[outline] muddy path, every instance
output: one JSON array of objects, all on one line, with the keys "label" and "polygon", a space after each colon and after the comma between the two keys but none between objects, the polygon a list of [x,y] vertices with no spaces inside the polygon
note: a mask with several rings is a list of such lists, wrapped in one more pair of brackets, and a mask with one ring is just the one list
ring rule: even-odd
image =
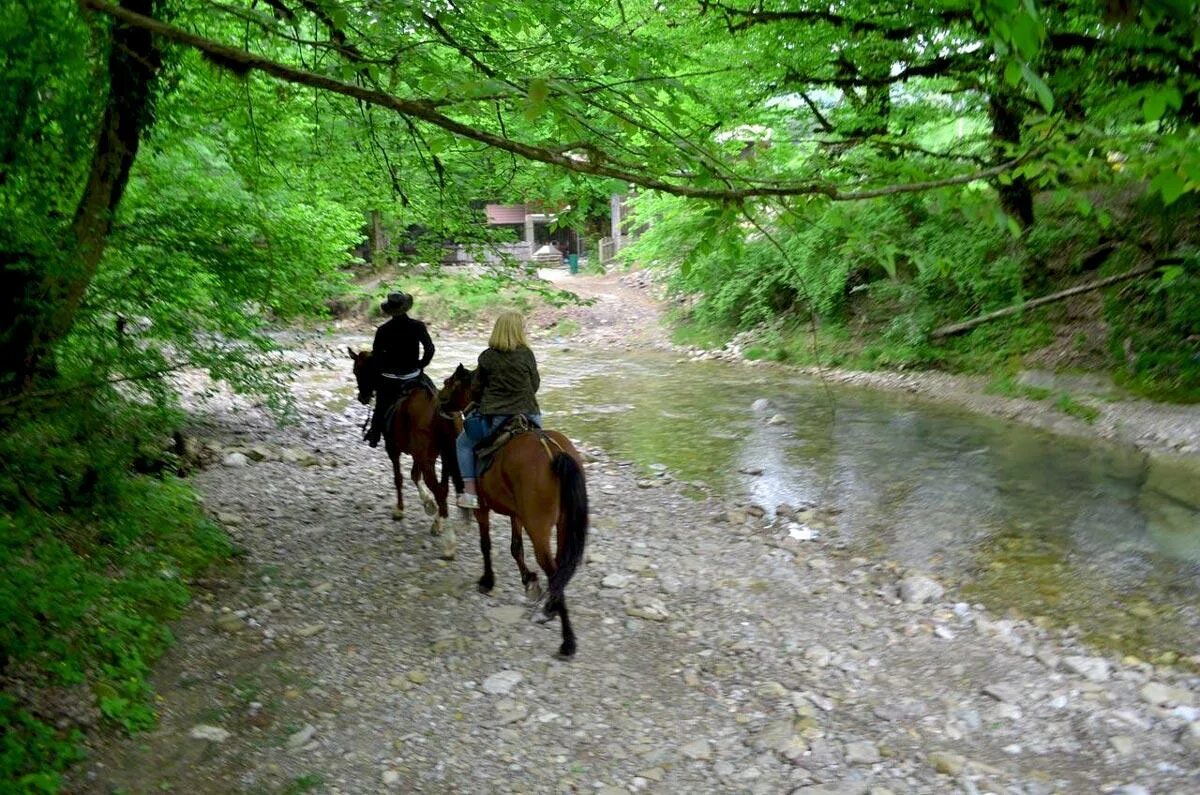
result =
[{"label": "muddy path", "polygon": [[[651,478],[582,440],[593,516],[588,558],[566,592],[580,645],[573,663],[555,660],[559,628],[533,624],[500,523],[494,524],[497,586],[489,596],[474,588],[482,569],[476,531],[456,514],[449,520],[458,537],[456,559],[446,562],[410,483],[405,518],[393,522],[387,457],[357,441],[364,410],[350,399],[348,359],[321,340],[297,345],[299,422],[281,429],[260,409],[225,395],[195,406],[195,429],[212,463],[194,477],[203,500],[240,548],[238,562],[201,583],[201,596],[175,628],[177,643],[156,668],[161,725],[140,737],[99,740],[70,783],[74,792],[298,793],[303,792],[530,792],[971,793],[1200,792],[1200,678],[1171,667],[1101,656],[1071,635],[992,614],[889,560],[853,556],[824,528],[837,520],[826,505],[790,505],[778,515],[719,493],[698,498],[666,470]],[[572,346],[665,345],[656,303],[641,290],[608,276],[587,285],[598,302],[577,316]],[[555,336],[554,318],[534,318],[542,345]],[[472,342],[447,344],[448,367]]]}]

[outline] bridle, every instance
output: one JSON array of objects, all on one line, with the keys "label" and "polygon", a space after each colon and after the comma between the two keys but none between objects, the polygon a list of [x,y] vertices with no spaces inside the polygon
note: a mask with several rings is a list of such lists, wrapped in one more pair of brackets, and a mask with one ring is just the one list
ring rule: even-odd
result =
[{"label": "bridle", "polygon": [[439,417],[448,420],[462,420],[466,412],[471,408],[473,404],[469,403],[463,409],[449,410],[445,407],[445,402],[439,394],[436,404],[436,411]]}]

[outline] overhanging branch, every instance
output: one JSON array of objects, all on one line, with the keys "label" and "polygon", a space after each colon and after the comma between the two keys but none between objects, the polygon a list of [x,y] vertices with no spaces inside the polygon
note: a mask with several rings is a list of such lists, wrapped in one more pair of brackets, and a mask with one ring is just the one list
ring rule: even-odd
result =
[{"label": "overhanging branch", "polygon": [[1032,156],[1032,152],[986,169],[937,179],[858,190],[847,191],[828,183],[761,184],[745,187],[706,187],[671,181],[636,170],[627,165],[616,165],[593,158],[576,160],[551,148],[524,143],[467,125],[438,111],[432,103],[404,98],[293,67],[200,36],[150,17],[134,13],[102,0],[79,0],[81,6],[116,18],[166,39],[194,48],[208,55],[216,62],[243,73],[252,69],[263,72],[286,82],[312,87],[392,110],[408,117],[424,121],[458,136],[518,155],[528,160],[550,164],[569,171],[614,179],[682,197],[736,202],[755,197],[822,196],[835,201],[852,201],[906,193],[920,192],[992,178],[1012,169]]}]

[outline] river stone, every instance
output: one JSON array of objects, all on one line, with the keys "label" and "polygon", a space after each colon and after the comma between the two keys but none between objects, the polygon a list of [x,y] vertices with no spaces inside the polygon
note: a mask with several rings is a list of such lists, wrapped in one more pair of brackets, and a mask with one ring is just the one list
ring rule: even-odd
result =
[{"label": "river stone", "polygon": [[528,715],[528,706],[510,699],[502,699],[495,704],[496,720],[496,725],[505,725],[518,722],[524,720]]},{"label": "river stone", "polygon": [[382,773],[382,780],[385,786],[389,786],[389,787],[397,785],[400,781],[400,775],[398,771],[392,770],[387,770]]},{"label": "river stone", "polygon": [[246,626],[242,619],[233,613],[224,613],[214,620],[214,626],[218,629],[225,632],[234,633],[241,631]]},{"label": "river stone", "polygon": [[981,690],[982,693],[991,697],[1000,702],[1012,704],[1019,702],[1021,693],[1019,688],[1015,685],[1006,683],[996,683],[985,685]]},{"label": "river stone", "polygon": [[1123,756],[1128,755],[1134,751],[1134,742],[1131,737],[1122,735],[1109,737],[1109,744],[1118,754]]},{"label": "river stone", "polygon": [[711,758],[711,748],[707,740],[703,739],[697,739],[681,747],[680,751],[685,757],[695,760],[707,760]]},{"label": "river stone", "polygon": [[808,648],[805,652],[805,658],[817,668],[823,668],[828,666],[832,659],[832,652],[827,648],[819,644]]},{"label": "river stone", "polygon": [[758,696],[764,698],[782,698],[787,695],[789,691],[780,683],[776,681],[768,681],[758,685],[755,690]]},{"label": "river stone", "polygon": [[488,617],[502,625],[515,625],[523,623],[525,619],[526,609],[519,605],[502,605],[487,612]]},{"label": "river stone", "polygon": [[1193,706],[1195,702],[1194,694],[1189,690],[1173,687],[1157,682],[1149,682],[1138,691],[1144,701],[1153,705],[1174,705]]},{"label": "river stone", "polygon": [[942,585],[928,577],[917,575],[905,578],[899,582],[899,593],[902,600],[906,602],[918,604],[938,600],[944,595],[945,591]]},{"label": "river stone", "polygon": [[879,750],[875,744],[868,741],[848,742],[845,747],[845,752],[846,760],[849,764],[856,765],[868,765],[878,763],[881,759]]},{"label": "river stone", "polygon": [[217,726],[199,724],[191,728],[189,732],[189,736],[195,739],[204,740],[209,742],[220,743],[224,742],[232,735],[229,731]]},{"label": "river stone", "polygon": [[670,614],[665,607],[659,600],[651,598],[644,598],[637,603],[626,607],[624,612],[629,616],[650,621],[664,621],[670,618]]},{"label": "river stone", "polygon": [[966,757],[955,753],[938,751],[930,753],[928,757],[929,762],[938,772],[949,776],[956,777],[964,771],[967,761]]},{"label": "river stone", "polygon": [[309,742],[315,735],[317,730],[312,724],[306,724],[304,727],[290,735],[286,742],[287,747],[293,750],[301,748]]},{"label": "river stone", "polygon": [[1102,658],[1082,656],[1068,656],[1063,658],[1062,663],[1067,670],[1082,676],[1092,682],[1103,682],[1108,681],[1110,674],[1110,667],[1108,661]]},{"label": "river stone", "polygon": [[224,466],[233,468],[246,467],[249,462],[247,456],[239,452],[233,452],[223,458],[222,463]]},{"label": "river stone", "polygon": [[1178,741],[1187,748],[1194,750],[1200,750],[1200,722],[1192,722],[1183,727],[1178,737]]},{"label": "river stone", "polygon": [[767,422],[768,425],[776,426],[786,424],[787,420],[784,416],[779,414],[774,414]]},{"label": "river stone", "polygon": [[605,576],[601,582],[601,586],[606,588],[617,589],[623,588],[631,582],[633,578],[630,575],[622,573],[612,573]]},{"label": "river stone", "polygon": [[760,398],[753,402],[751,408],[755,411],[765,411],[771,407],[770,401],[764,398]]},{"label": "river stone", "polygon": [[509,693],[516,685],[522,681],[523,676],[520,672],[512,670],[504,670],[487,677],[482,684],[482,689],[486,692],[493,695],[503,695]]},{"label": "river stone", "polygon": [[326,629],[326,624],[323,622],[317,622],[315,623],[306,625],[296,630],[295,634],[299,637],[306,638],[314,636],[322,632]]}]

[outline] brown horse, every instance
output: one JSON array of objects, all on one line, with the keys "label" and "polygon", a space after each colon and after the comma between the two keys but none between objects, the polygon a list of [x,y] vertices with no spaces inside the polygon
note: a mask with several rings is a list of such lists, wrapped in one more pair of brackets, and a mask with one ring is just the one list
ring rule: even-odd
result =
[{"label": "brown horse", "polygon": [[[548,578],[549,592],[539,620],[548,621],[558,614],[562,628],[562,643],[557,654],[562,658],[571,658],[576,652],[576,640],[570,622],[564,596],[565,588],[583,558],[588,526],[588,500],[580,455],[570,441],[559,432],[539,430],[518,434],[497,453],[490,467],[477,482],[480,508],[475,511],[485,572],[478,582],[481,591],[490,592],[495,581],[491,558],[489,510],[510,517],[512,532],[511,552],[517,563],[527,595],[540,594],[537,576],[525,563],[522,540],[522,528],[529,535],[538,564]],[[462,411],[469,405],[473,372],[460,365],[445,382],[437,398],[443,412]],[[556,555],[551,556],[551,530],[557,527]]]},{"label": "brown horse", "polygon": [[[384,434],[385,449],[392,463],[397,502],[391,516],[396,520],[403,519],[404,511],[400,454],[409,453],[413,459],[410,476],[416,486],[426,513],[434,517],[431,529],[433,535],[443,535],[442,558],[454,559],[456,543],[453,527],[446,526],[448,481],[453,476],[456,491],[461,492],[462,488],[454,447],[458,429],[454,417],[439,411],[436,399],[427,389],[417,386],[398,402],[389,425]],[[356,352],[348,348],[358,388],[358,400],[365,405],[369,403],[379,376],[369,351]],[[440,482],[434,468],[439,455],[442,459],[442,472]],[[377,406],[376,411],[388,411],[388,406]]]}]

